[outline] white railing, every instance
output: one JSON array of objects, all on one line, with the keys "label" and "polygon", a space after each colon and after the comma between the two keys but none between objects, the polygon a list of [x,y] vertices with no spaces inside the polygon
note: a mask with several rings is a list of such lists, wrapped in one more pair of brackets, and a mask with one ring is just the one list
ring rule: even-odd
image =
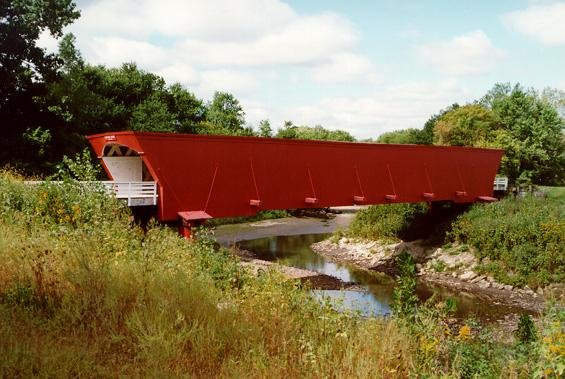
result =
[{"label": "white railing", "polygon": [[[134,182],[106,181],[95,182],[91,181],[82,181],[78,183],[89,185],[93,184],[97,185],[101,184],[108,192],[117,198],[126,200],[128,206],[136,206],[157,205],[157,187],[156,182],[152,181]],[[38,185],[44,182],[42,181],[27,181],[24,183],[31,185]],[[63,183],[60,181],[53,181],[50,183]]]},{"label": "white railing", "polygon": [[150,181],[136,182],[101,181],[101,184],[105,187],[119,199],[126,199],[128,206],[157,205],[157,189],[156,182]]},{"label": "white railing", "polygon": [[494,188],[493,186],[494,191],[506,191],[508,188],[508,178],[506,177],[500,177],[496,176],[494,182]]}]

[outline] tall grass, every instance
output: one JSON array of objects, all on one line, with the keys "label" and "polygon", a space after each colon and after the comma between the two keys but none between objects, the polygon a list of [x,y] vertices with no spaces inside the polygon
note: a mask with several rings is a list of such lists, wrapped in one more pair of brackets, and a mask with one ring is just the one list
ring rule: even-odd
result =
[{"label": "tall grass", "polygon": [[[96,188],[85,188],[74,183],[25,186],[20,179],[8,173],[0,173],[0,377],[114,377],[118,376],[197,377],[360,377],[460,376],[462,360],[472,367],[473,360],[462,357],[453,346],[465,346],[473,342],[450,337],[436,318],[424,313],[411,328],[398,318],[364,320],[355,315],[335,312],[329,304],[320,304],[295,282],[285,280],[275,272],[268,272],[256,278],[250,277],[227,251],[215,249],[213,242],[203,235],[196,241],[184,241],[170,230],[153,223],[145,234],[131,222],[129,209]],[[510,353],[506,353],[487,364],[488,372],[511,373],[515,366],[527,374],[533,371]]]},{"label": "tall grass", "polygon": [[411,337],[402,334],[394,322],[375,320],[364,322],[354,316],[335,312],[327,306],[321,306],[295,283],[284,281],[275,273],[267,273],[258,278],[250,278],[227,252],[215,250],[213,244],[202,235],[198,242],[184,241],[168,229],[152,224],[146,235],[132,223],[127,208],[95,188],[85,188],[73,183],[27,186],[9,174],[0,175],[0,357],[1,376],[102,376],[131,375],[172,376],[183,375],[206,376],[263,376],[288,377],[349,376],[366,377],[394,372],[406,376],[414,367],[413,357],[416,346]]}]

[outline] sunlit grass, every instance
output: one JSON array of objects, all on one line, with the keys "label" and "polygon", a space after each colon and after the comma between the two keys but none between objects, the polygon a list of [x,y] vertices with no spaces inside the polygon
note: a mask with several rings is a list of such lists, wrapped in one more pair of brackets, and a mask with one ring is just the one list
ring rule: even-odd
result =
[{"label": "sunlit grass", "polygon": [[[517,358],[514,352],[492,342],[500,356],[494,358],[479,347],[485,344],[473,334],[464,342],[445,335],[440,312],[421,312],[410,325],[398,318],[364,319],[352,314],[335,312],[329,304],[320,304],[296,282],[286,280],[275,272],[268,272],[256,278],[249,276],[227,250],[217,250],[214,243],[203,234],[197,241],[185,241],[169,229],[153,223],[146,234],[131,223],[128,208],[94,188],[86,189],[73,183],[27,186],[11,174],[1,173],[0,183],[0,377],[113,377],[120,376],[185,377],[270,377],[274,378],[367,377],[460,376],[462,368],[471,373],[533,372],[531,368]],[[481,371],[476,371],[474,362],[481,362]],[[466,346],[472,353],[460,353]]]}]

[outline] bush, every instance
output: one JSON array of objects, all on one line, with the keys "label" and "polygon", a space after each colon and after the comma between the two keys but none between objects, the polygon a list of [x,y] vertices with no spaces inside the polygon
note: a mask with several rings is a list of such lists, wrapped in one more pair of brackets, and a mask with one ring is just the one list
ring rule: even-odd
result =
[{"label": "bush", "polygon": [[393,301],[391,306],[396,315],[404,317],[413,318],[415,314],[418,299],[416,295],[416,267],[412,256],[407,252],[403,252],[396,257],[396,262],[399,272],[393,294]]},{"label": "bush", "polygon": [[480,267],[484,272],[492,273],[498,281],[513,285],[528,285],[533,288],[555,282],[562,282],[565,278],[565,256],[562,251],[565,244],[565,198],[548,199],[529,197],[521,199],[507,198],[495,203],[474,205],[468,212],[458,218],[454,224],[450,233],[451,239],[466,243],[476,248],[476,254],[479,259],[486,259]]},{"label": "bush", "polygon": [[530,315],[526,314],[523,314],[519,317],[517,329],[515,333],[516,338],[518,342],[523,343],[529,343],[535,341],[536,337],[536,330],[535,325]]},{"label": "bush", "polygon": [[392,241],[396,241],[399,235],[403,233],[409,226],[411,221],[418,215],[425,214],[428,210],[427,203],[405,204],[397,203],[399,204],[374,205],[359,211],[356,215],[348,230],[349,235],[356,237],[371,239],[380,239]]}]

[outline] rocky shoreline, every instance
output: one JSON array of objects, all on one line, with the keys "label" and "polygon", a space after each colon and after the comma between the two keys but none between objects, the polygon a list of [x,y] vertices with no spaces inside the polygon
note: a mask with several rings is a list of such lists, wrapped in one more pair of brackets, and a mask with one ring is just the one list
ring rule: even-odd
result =
[{"label": "rocky shoreline", "polygon": [[331,238],[311,245],[314,251],[337,263],[347,263],[366,270],[375,270],[391,275],[396,274],[395,257],[404,251],[412,255],[416,263],[418,280],[441,286],[454,290],[471,294],[476,297],[498,304],[521,308],[531,312],[538,313],[544,309],[545,303],[545,294],[550,293],[563,298],[563,286],[556,285],[536,292],[527,287],[523,288],[516,288],[496,282],[492,277],[481,275],[474,271],[478,263],[474,255],[463,246],[456,245],[448,249],[425,245],[424,241],[420,240],[410,242],[386,243],[377,241],[357,240],[346,238]]}]

